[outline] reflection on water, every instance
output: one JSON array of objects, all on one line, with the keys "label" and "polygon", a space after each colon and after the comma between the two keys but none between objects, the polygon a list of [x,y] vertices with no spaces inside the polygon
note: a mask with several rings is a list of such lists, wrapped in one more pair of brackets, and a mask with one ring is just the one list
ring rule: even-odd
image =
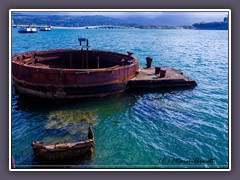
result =
[{"label": "reflection on water", "polygon": [[91,164],[94,157],[94,150],[93,152],[89,152],[87,153],[83,156],[78,156],[70,159],[60,160],[54,160],[54,161],[43,159],[39,157],[35,156],[33,157],[32,162],[31,168],[91,168]]}]

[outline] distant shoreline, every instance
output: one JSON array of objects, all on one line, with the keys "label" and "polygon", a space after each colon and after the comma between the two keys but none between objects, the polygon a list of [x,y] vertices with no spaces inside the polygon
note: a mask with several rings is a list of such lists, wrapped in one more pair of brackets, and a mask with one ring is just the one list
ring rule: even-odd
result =
[{"label": "distant shoreline", "polygon": [[[139,29],[139,28],[125,26],[119,26],[107,25],[103,25],[101,26],[84,26],[78,27],[62,26],[51,26],[52,29]],[[33,24],[35,25],[12,25],[12,27],[16,28],[27,27],[31,26],[32,27],[38,27],[36,28],[47,27],[43,25],[37,25]]]},{"label": "distant shoreline", "polygon": [[52,26],[53,29],[86,29],[86,27],[71,27],[57,26]]},{"label": "distant shoreline", "polygon": [[[51,26],[52,29],[77,29],[75,30],[82,29],[82,30],[84,29],[88,30],[93,29],[147,29],[164,30],[179,30],[183,29],[188,30],[228,30],[228,28],[224,29],[220,28],[216,28],[212,27],[211,28],[207,27],[204,28],[202,27],[186,26],[135,26],[121,26],[107,25],[104,25],[100,26],[83,26],[79,27],[61,26]],[[16,28],[29,27],[29,25],[16,25],[12,25],[13,28]],[[41,28],[47,26],[41,25],[30,25],[32,27]],[[205,24],[209,24],[211,23],[207,23]]]},{"label": "distant shoreline", "polygon": [[[107,25],[103,25],[101,26],[84,26],[78,27],[62,26],[51,26],[52,29],[192,29],[191,26],[184,26],[180,27],[172,26],[121,26]],[[15,29],[17,26],[18,28],[23,27],[27,27],[30,25],[18,25],[14,25]],[[29,26],[40,28],[42,27],[46,27],[43,25],[31,25]]]}]

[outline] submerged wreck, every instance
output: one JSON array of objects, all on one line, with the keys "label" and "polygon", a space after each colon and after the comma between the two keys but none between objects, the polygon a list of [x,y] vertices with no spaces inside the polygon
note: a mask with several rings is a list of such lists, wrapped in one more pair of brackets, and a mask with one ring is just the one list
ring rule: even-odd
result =
[{"label": "submerged wreck", "polygon": [[[80,45],[83,49],[77,50],[58,50],[36,51],[28,52],[15,55],[12,58],[12,74],[14,89],[20,94],[35,97],[53,99],[68,99],[88,97],[104,96],[122,92],[127,89],[145,88],[154,88],[189,87],[196,86],[196,81],[186,77],[180,72],[174,69],[167,67],[151,67],[151,63],[152,59],[148,56],[147,60],[147,67],[143,68],[139,66],[139,61],[130,51],[126,54],[115,52],[96,50],[88,50],[88,40],[83,38],[79,38]],[[82,41],[86,42],[86,46],[82,46]]]},{"label": "submerged wreck", "polygon": [[88,139],[85,141],[76,142],[68,143],[62,143],[46,145],[42,142],[38,141],[33,142],[32,145],[33,150],[36,156],[43,158],[47,160],[59,160],[70,159],[75,157],[87,155],[85,154],[89,153],[93,153],[94,147],[94,135],[91,127],[89,127],[88,132]]}]

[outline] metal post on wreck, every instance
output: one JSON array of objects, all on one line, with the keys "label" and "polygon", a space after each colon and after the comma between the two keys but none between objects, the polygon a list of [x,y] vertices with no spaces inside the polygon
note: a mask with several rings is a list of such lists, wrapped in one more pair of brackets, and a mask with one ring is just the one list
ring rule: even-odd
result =
[{"label": "metal post on wreck", "polygon": [[147,67],[145,68],[151,68],[151,64],[153,59],[150,57],[146,57],[146,65]]},{"label": "metal post on wreck", "polygon": [[[88,68],[88,48],[90,47],[89,44],[89,40],[85,38],[78,38],[79,44],[80,42],[81,52],[81,57],[82,55],[81,60],[82,64],[82,68],[84,68],[84,59],[83,56],[84,58],[83,54],[83,50],[85,46],[86,48],[86,68]],[[82,42],[86,42],[86,45],[82,45]]]}]

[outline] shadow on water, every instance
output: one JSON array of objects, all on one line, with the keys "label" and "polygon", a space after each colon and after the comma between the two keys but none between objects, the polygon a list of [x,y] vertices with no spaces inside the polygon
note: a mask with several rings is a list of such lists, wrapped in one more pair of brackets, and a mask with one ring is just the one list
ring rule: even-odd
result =
[{"label": "shadow on water", "polygon": [[46,109],[51,108],[51,109],[68,106],[72,106],[82,104],[88,104],[95,101],[101,100],[101,98],[98,99],[94,98],[73,99],[65,99],[61,100],[55,99],[45,99],[34,97],[34,98],[23,95],[19,95],[16,99],[17,100],[17,104],[18,106],[23,108],[24,110],[24,107],[30,108],[33,110],[37,110],[38,108],[42,108]]},{"label": "shadow on water", "polygon": [[33,110],[50,109],[52,110],[66,108],[83,107],[87,108],[95,106],[103,106],[107,104],[113,104],[119,101],[119,102],[126,103],[129,105],[134,104],[134,101],[138,101],[137,100],[136,96],[140,95],[149,94],[153,94],[157,93],[160,94],[171,93],[175,93],[184,91],[188,90],[192,91],[195,87],[170,87],[168,88],[160,89],[160,88],[138,89],[129,89],[122,93],[101,97],[95,97],[76,99],[65,99],[61,100],[55,99],[50,99],[34,98],[23,95],[16,95],[14,90],[13,94],[15,95],[16,105],[18,108],[22,108],[22,110]]},{"label": "shadow on water", "polygon": [[44,159],[40,157],[33,155],[32,164],[31,168],[35,169],[39,169],[57,168],[55,169],[64,168],[62,169],[69,168],[91,168],[91,162],[94,158],[94,151],[92,152],[88,152],[84,155],[82,155],[72,158],[65,159],[59,160],[50,160]]},{"label": "shadow on water", "polygon": [[162,88],[156,88],[142,89],[144,88],[136,89],[129,89],[125,92],[136,96],[141,96],[147,94],[164,94],[168,93],[171,94],[182,93],[184,91],[192,91],[196,88],[194,87],[170,87],[168,88],[160,89]]},{"label": "shadow on water", "polygon": [[124,93],[120,93],[118,94],[101,97],[92,97],[88,98],[72,99],[51,99],[35,98],[17,94],[15,98],[16,102],[16,106],[25,110],[32,109],[30,110],[47,109],[58,109],[64,107],[72,107],[76,106],[85,107],[93,105],[101,105],[101,106],[107,103],[112,101],[113,103],[118,100],[122,101],[122,98],[126,98],[126,94]]}]

